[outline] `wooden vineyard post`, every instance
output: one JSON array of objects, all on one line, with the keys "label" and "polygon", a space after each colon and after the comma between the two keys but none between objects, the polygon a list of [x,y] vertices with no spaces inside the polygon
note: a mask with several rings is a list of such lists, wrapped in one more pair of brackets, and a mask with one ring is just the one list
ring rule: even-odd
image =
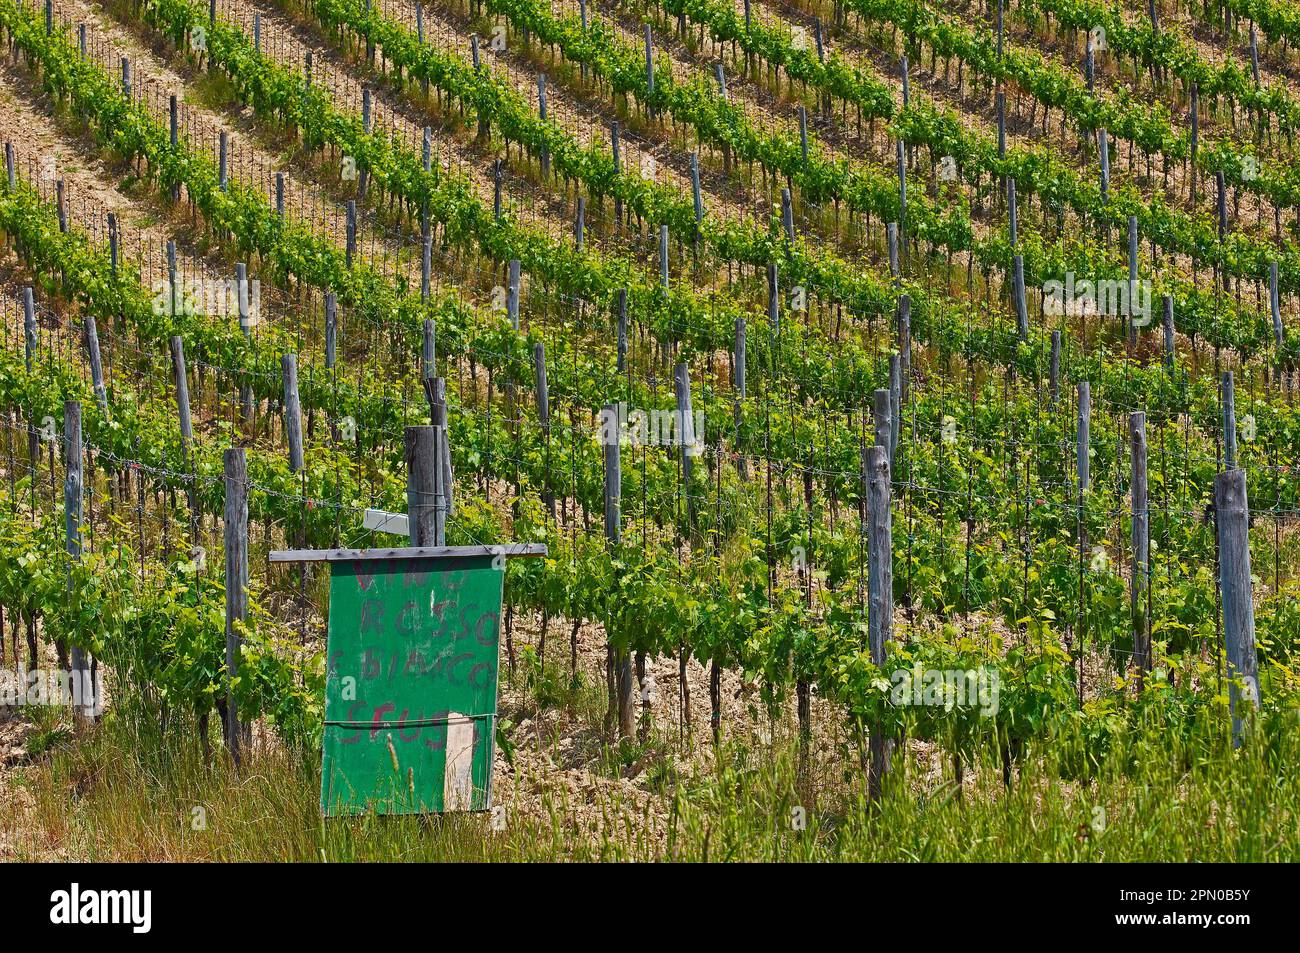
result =
[{"label": "wooden vineyard post", "polygon": [[1138,411],[1129,415],[1129,429],[1131,448],[1131,507],[1132,521],[1131,614],[1133,625],[1134,662],[1137,669],[1139,690],[1143,686],[1146,675],[1152,668],[1152,648],[1150,638],[1149,600],[1150,572],[1149,556],[1150,534],[1150,522],[1148,498],[1146,421],[1144,412]]},{"label": "wooden vineyard post", "polygon": [[1220,580],[1223,596],[1223,612],[1228,666],[1233,745],[1240,746],[1243,735],[1243,703],[1253,708],[1258,707],[1259,696],[1258,671],[1250,572],[1250,559],[1248,533],[1249,515],[1245,471],[1234,469],[1219,473],[1215,482],[1215,502],[1218,524],[1220,559]]},{"label": "wooden vineyard post", "polygon": [[301,407],[299,395],[296,354],[283,354],[282,359],[282,373],[284,397],[285,430],[288,444],[288,460],[290,472],[296,473],[302,470],[304,464]]},{"label": "wooden vineyard post", "polygon": [[228,185],[228,167],[229,137],[227,131],[222,130],[219,135],[219,174],[218,178],[219,190],[223,192],[227,191]]},{"label": "wooden vineyard post", "polygon": [[574,245],[576,251],[582,252],[585,241],[585,197],[580,196],[577,198],[574,228]]},{"label": "wooden vineyard post", "polygon": [[695,506],[692,494],[693,459],[696,452],[688,363],[678,363],[675,369],[675,393],[677,417],[677,435],[681,445],[682,493],[688,525],[693,532],[695,524]]},{"label": "wooden vineyard post", "polygon": [[[249,301],[246,263],[236,263],[236,295],[239,324],[246,340],[251,338],[251,324],[249,312]],[[251,384],[246,375],[240,385],[241,405],[244,421],[251,424],[253,417],[253,393]]]},{"label": "wooden vineyard post", "polygon": [[521,262],[517,259],[513,259],[508,262],[507,273],[507,312],[512,328],[517,331],[520,326],[519,310],[520,306],[520,276]]},{"label": "wooden vineyard post", "polygon": [[[190,469],[191,447],[193,432],[183,340],[180,335],[175,335],[170,338],[170,349],[174,373],[179,427],[181,438],[182,465],[188,475]],[[190,512],[191,535],[193,535],[197,527],[198,514],[195,488],[191,482],[186,483],[186,495]]]},{"label": "wooden vineyard post", "polygon": [[[31,286],[24,286],[23,291],[25,353],[25,364],[27,372],[31,374],[38,345],[38,331],[35,314],[33,290]],[[39,436],[34,419],[28,429],[29,462],[34,475],[39,463]],[[33,502],[35,498],[35,480],[33,476]]]},{"label": "wooden vineyard post", "polygon": [[783,187],[781,192],[782,212],[782,223],[784,232],[787,242],[793,243],[795,239],[795,230],[793,216],[793,210],[791,193],[789,187]]},{"label": "wooden vineyard post", "polygon": [[240,628],[246,621],[248,610],[248,516],[246,456],[244,448],[232,448],[223,451],[225,496],[224,519],[225,579],[225,659],[226,691],[223,722],[226,744],[236,765],[241,764],[243,739],[232,685],[238,674],[238,662],[242,640]]},{"label": "wooden vineyard post", "polygon": [[352,267],[356,249],[357,235],[357,213],[355,200],[348,200],[345,207],[346,213],[345,258],[345,266],[349,271]]},{"label": "wooden vineyard post", "polygon": [[[601,410],[601,432],[604,461],[604,531],[608,546],[613,549],[621,543],[621,470],[619,408],[617,404],[607,404]],[[615,649],[612,643],[607,648],[607,686],[610,696],[610,708],[606,718],[611,727],[616,712],[619,738],[632,738],[634,723],[632,685],[633,677],[631,655],[626,648]]]},{"label": "wooden vineyard post", "polygon": [[[432,379],[432,424],[440,430],[438,443],[439,489],[441,504],[442,523],[454,513],[454,479],[450,451],[450,432],[448,420],[445,380],[441,376]],[[440,538],[444,535],[440,529]]]},{"label": "wooden vineyard post", "polygon": [[[80,562],[82,550],[81,534],[83,507],[83,460],[82,417],[80,401],[65,401],[64,412],[64,457],[66,470],[64,489],[66,551],[73,562]],[[85,649],[75,644],[71,648],[71,702],[74,714],[80,721],[87,720],[97,713],[98,700],[93,682],[92,660]],[[70,589],[78,583],[70,576],[68,582]]]},{"label": "wooden vineyard post", "polygon": [[[866,483],[868,528],[868,588],[869,592],[868,641],[872,664],[882,668],[886,664],[888,643],[892,640],[893,598],[892,531],[890,469],[885,449],[879,445],[867,449],[864,479]],[[868,783],[869,798],[875,802],[881,795],[885,778],[889,771],[892,743],[880,726],[871,726]]]},{"label": "wooden vineyard post", "polygon": [[439,444],[439,427],[424,425],[405,427],[405,460],[407,468],[407,493],[410,542],[413,547],[443,546],[443,503],[440,489]]},{"label": "wooden vineyard post", "polygon": [[886,233],[889,265],[891,276],[896,287],[901,286],[901,279],[899,262],[898,231],[898,223],[889,221],[886,226]]},{"label": "wooden vineyard post", "polygon": [[552,519],[556,520],[556,511],[554,495],[550,487],[549,449],[550,441],[549,391],[546,371],[544,342],[534,343],[533,356],[536,405],[541,428],[548,447],[548,464],[544,478],[545,484],[543,494],[543,498]]},{"label": "wooden vineyard post", "polygon": [[902,405],[908,405],[910,398],[911,353],[911,300],[909,294],[901,294],[897,302],[897,329],[899,352],[901,360],[900,393],[900,400]]},{"label": "wooden vineyard post", "polygon": [[87,351],[92,380],[92,384],[97,403],[103,411],[107,412],[108,407],[99,340],[96,321],[93,315],[87,314],[85,318],[85,330]]},{"label": "wooden vineyard post", "polygon": [[890,426],[889,430],[890,436],[888,448],[891,468],[894,464],[900,434],[902,413],[901,402],[901,360],[899,354],[890,354]]},{"label": "wooden vineyard post", "polygon": [[883,448],[888,456],[893,429],[892,418],[893,403],[891,390],[887,388],[879,388],[874,391],[873,400],[873,413],[875,433],[875,445]]},{"label": "wooden vineyard post", "polygon": [[435,403],[434,382],[436,378],[436,331],[434,319],[425,319],[422,329],[421,368],[421,380],[424,393],[430,409],[430,424],[439,425]]}]

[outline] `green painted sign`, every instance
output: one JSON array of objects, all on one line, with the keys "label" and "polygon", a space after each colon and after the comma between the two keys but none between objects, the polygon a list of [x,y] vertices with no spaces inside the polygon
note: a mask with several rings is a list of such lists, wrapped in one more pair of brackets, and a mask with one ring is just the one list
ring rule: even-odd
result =
[{"label": "green painted sign", "polygon": [[499,626],[505,560],[485,555],[448,558],[370,558],[332,562],[321,808],[326,816],[367,812],[393,814],[488,810],[490,804],[497,692]]}]

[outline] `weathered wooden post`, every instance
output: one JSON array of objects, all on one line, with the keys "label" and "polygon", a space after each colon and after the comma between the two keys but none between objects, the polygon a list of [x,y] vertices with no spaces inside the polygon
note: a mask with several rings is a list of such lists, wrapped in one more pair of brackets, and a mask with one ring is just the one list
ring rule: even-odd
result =
[{"label": "weathered wooden post", "polygon": [[121,83],[124,96],[129,100],[132,95],[131,70],[129,58],[123,56],[121,59]]},{"label": "weathered wooden post", "polygon": [[1215,477],[1215,494],[1224,625],[1229,679],[1229,695],[1234,748],[1243,740],[1243,706],[1257,709],[1259,701],[1258,665],[1251,585],[1248,531],[1249,515],[1245,470],[1229,469]]},{"label": "weathered wooden post", "polygon": [[255,52],[261,53],[261,16],[260,12],[254,12],[253,29],[254,46]]},{"label": "weathered wooden post", "polygon": [[900,56],[900,68],[902,88],[903,108],[906,109],[910,104],[910,88],[909,65],[908,57],[905,55]]},{"label": "weathered wooden post", "polygon": [[1235,469],[1237,464],[1237,441],[1235,409],[1235,392],[1233,371],[1224,371],[1222,377],[1221,395],[1222,403],[1222,428],[1224,447],[1224,470],[1230,470]]},{"label": "weathered wooden post", "polygon": [[894,466],[900,433],[902,413],[901,398],[902,386],[901,359],[899,354],[891,354],[889,360],[889,386],[891,406],[890,423],[890,440],[889,444],[890,464]]},{"label": "weathered wooden post", "polygon": [[901,284],[899,261],[898,232],[898,224],[890,221],[886,226],[887,247],[890,272],[896,288]]},{"label": "weathered wooden post", "polygon": [[111,274],[117,275],[119,264],[119,237],[116,214],[111,212],[107,214],[107,221],[109,237],[110,261]]},{"label": "weathered wooden post", "polygon": [[574,237],[575,249],[580,252],[583,250],[585,237],[585,197],[578,195],[576,203],[576,211],[574,227]]},{"label": "weathered wooden post", "polygon": [[219,189],[223,192],[227,191],[228,185],[228,153],[229,149],[228,132],[225,130],[221,130],[219,136]]},{"label": "weathered wooden post", "polygon": [[696,453],[689,373],[689,365],[682,361],[675,368],[675,389],[676,409],[678,420],[677,434],[681,447],[680,455],[682,470],[682,492],[687,516],[688,526],[693,529],[695,525],[695,504],[692,494],[693,459]]},{"label": "weathered wooden post", "polygon": [[1091,31],[1087,31],[1085,62],[1085,78],[1087,90],[1090,95],[1094,92],[1095,76],[1095,56]]},{"label": "weathered wooden post", "polygon": [[433,236],[430,220],[426,218],[423,225],[421,270],[421,299],[424,303],[429,301],[431,294],[432,266],[432,252]]},{"label": "weathered wooden post", "polygon": [[[251,339],[251,327],[246,263],[236,263],[236,299],[239,324],[246,339]],[[252,386],[248,375],[243,375],[240,387],[242,413],[245,420],[251,422],[253,418],[253,395]]]},{"label": "weathered wooden post", "polygon": [[290,471],[294,473],[301,471],[304,465],[301,407],[299,395],[296,354],[287,353],[282,356],[282,371],[284,398],[285,428],[288,446],[288,461]]},{"label": "weathered wooden post", "polygon": [[[864,481],[866,485],[867,511],[868,586],[869,594],[868,623],[868,640],[872,664],[882,668],[886,663],[889,644],[892,640],[893,599],[892,532],[890,470],[886,449],[878,445],[866,450]],[[881,795],[885,778],[889,771],[892,742],[885,734],[881,725],[871,726],[868,784],[869,798],[874,801]],[[881,391],[876,391],[878,404]]]},{"label": "weathered wooden post", "polygon": [[243,741],[233,689],[233,684],[238,675],[238,663],[242,638],[240,627],[246,622],[248,610],[248,516],[246,456],[244,448],[233,448],[223,451],[225,497],[224,512],[225,585],[225,660],[226,690],[224,719],[225,741],[235,765],[241,764]]},{"label": "weathered wooden post", "polygon": [[1261,85],[1257,32],[1255,24],[1251,22],[1249,31],[1250,53],[1253,83],[1257,86]]},{"label": "weathered wooden post", "polygon": [[513,259],[508,262],[507,279],[507,314],[513,329],[518,330],[520,326],[520,285],[521,263],[519,259]]},{"label": "weathered wooden post", "polygon": [[180,335],[175,335],[170,338],[170,346],[174,375],[181,442],[182,457],[187,467],[193,435],[186,366],[183,341]]},{"label": "weathered wooden post", "polygon": [[349,200],[346,204],[346,234],[345,257],[345,266],[351,270],[356,249],[357,237],[357,208],[355,200]]},{"label": "weathered wooden post", "polygon": [[[81,530],[83,519],[83,457],[81,402],[70,400],[64,403],[64,459],[66,468],[64,490],[66,551],[73,562],[80,562],[82,553]],[[82,647],[74,643],[71,648],[71,679],[73,713],[80,720],[87,720],[97,713],[97,694],[92,679],[92,665],[89,653]],[[70,593],[75,582],[69,575],[68,584]],[[93,633],[83,633],[88,637]]]},{"label": "weathered wooden post", "polygon": [[[537,84],[539,117],[544,126],[548,120],[547,97],[547,79],[546,74],[542,73],[537,76]],[[550,171],[550,158],[548,145],[543,140],[540,150],[540,167],[543,180],[548,179]]]},{"label": "weathered wooden post", "polygon": [[93,389],[97,403],[102,411],[107,412],[108,406],[96,320],[93,315],[87,314],[85,318],[85,335]]},{"label": "weathered wooden post", "polygon": [[901,402],[905,405],[909,403],[911,363],[911,300],[909,294],[901,294],[897,301],[897,330],[899,350],[901,361],[901,389],[900,396]]},{"label": "weathered wooden post", "polygon": [[1149,550],[1149,524],[1147,462],[1147,443],[1145,413],[1137,410],[1129,415],[1129,425],[1131,452],[1131,506],[1132,520],[1131,613],[1134,643],[1134,661],[1138,671],[1139,689],[1142,685],[1145,674],[1151,670],[1152,662],[1148,605],[1150,579]]},{"label": "weathered wooden post", "polygon": [[[619,404],[606,404],[601,411],[601,428],[604,457],[604,529],[607,542],[612,549],[621,543],[621,477]],[[608,720],[612,722],[616,710],[619,738],[631,738],[634,728],[633,695],[633,677],[631,655],[627,648],[615,649],[612,643],[607,648],[607,685],[610,695],[610,708]]]},{"label": "weathered wooden post", "polygon": [[498,159],[491,166],[491,215],[494,221],[500,221],[500,191],[502,187],[503,166],[502,160]]},{"label": "weathered wooden post", "polygon": [[56,181],[56,202],[57,218],[60,232],[66,234],[68,230],[67,208],[66,204],[65,181],[61,178]]},{"label": "weathered wooden post", "polygon": [[285,178],[283,172],[277,172],[275,176],[275,200],[277,217],[283,219],[285,215]]},{"label": "weathered wooden post", "polygon": [[808,162],[809,154],[808,139],[807,116],[806,108],[802,104],[798,106],[798,115],[801,149],[801,156],[804,163]]},{"label": "weathered wooden post", "polygon": [[873,395],[873,415],[875,435],[875,445],[884,449],[888,455],[892,437],[893,425],[892,421],[893,403],[890,388],[876,388]]},{"label": "weathered wooden post", "polygon": [[439,469],[438,426],[407,426],[404,432],[407,473],[408,522],[411,546],[416,547],[443,546]]},{"label": "weathered wooden post", "polygon": [[789,187],[783,187],[781,194],[781,212],[783,229],[788,242],[793,242],[795,238],[795,230],[793,216],[792,199]]}]

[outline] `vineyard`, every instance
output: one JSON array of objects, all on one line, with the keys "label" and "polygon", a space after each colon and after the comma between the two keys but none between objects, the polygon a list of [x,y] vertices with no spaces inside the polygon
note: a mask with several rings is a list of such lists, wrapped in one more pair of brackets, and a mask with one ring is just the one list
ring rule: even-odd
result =
[{"label": "vineyard", "polygon": [[[1296,860],[1300,846],[1300,18],[1278,0],[124,0],[0,0],[0,235],[0,441],[0,859],[395,859]],[[374,513],[416,514],[412,432],[436,429],[436,546],[545,545],[546,557],[506,562],[492,812],[382,822],[318,817],[328,658],[329,569],[271,559],[272,551],[406,546]],[[56,704],[26,672],[84,676],[95,705]],[[406,716],[360,693],[348,720],[391,733]]]}]

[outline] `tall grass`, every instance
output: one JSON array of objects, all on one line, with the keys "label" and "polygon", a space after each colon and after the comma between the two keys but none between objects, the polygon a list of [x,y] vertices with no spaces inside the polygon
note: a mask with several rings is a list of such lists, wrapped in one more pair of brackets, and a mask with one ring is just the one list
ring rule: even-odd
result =
[{"label": "tall grass", "polygon": [[147,723],[110,715],[99,726],[71,737],[51,723],[38,729],[51,747],[10,780],[31,795],[0,804],[0,828],[21,858],[62,857],[93,860],[318,861],[676,860],[681,861],[1271,861],[1300,859],[1300,748],[1294,722],[1272,725],[1236,752],[1209,733],[1186,740],[1170,739],[1155,723],[1117,733],[1103,758],[1082,775],[1072,749],[1082,741],[1059,736],[1024,755],[1006,788],[996,751],[977,751],[960,792],[950,778],[936,781],[917,747],[896,751],[891,786],[880,803],[870,804],[855,771],[845,763],[841,782],[801,796],[795,747],[724,744],[711,769],[695,777],[679,777],[653,794],[617,783],[574,798],[555,776],[534,777],[530,795],[506,796],[495,830],[492,814],[321,819],[318,809],[320,755],[267,744],[236,771],[220,753],[209,759],[176,728],[165,737]]}]

